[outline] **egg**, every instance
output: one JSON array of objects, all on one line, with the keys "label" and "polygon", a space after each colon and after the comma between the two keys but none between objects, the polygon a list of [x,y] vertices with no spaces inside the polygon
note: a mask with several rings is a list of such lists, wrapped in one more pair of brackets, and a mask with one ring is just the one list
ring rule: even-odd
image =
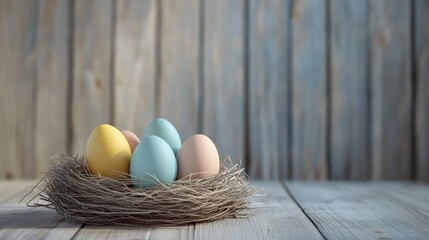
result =
[{"label": "egg", "polygon": [[86,148],[86,154],[88,166],[91,174],[114,178],[118,178],[122,175],[113,171],[121,172],[129,174],[129,168],[131,156],[131,150],[126,138],[117,128],[107,124],[101,124],[92,131],[87,141]]},{"label": "egg", "polygon": [[130,173],[134,186],[139,187],[147,188],[156,186],[159,183],[151,176],[154,176],[161,182],[165,184],[170,184],[176,179],[177,173],[177,162],[173,151],[167,143],[167,142],[157,136],[152,135],[143,138],[141,142],[137,146],[132,156],[130,166]]},{"label": "egg", "polygon": [[218,173],[220,168],[219,154],[215,145],[207,136],[201,134],[197,134],[192,136],[184,142],[182,146],[177,155],[178,167],[178,180],[185,177],[189,177],[192,179],[202,179],[207,178]]},{"label": "egg", "polygon": [[181,146],[181,140],[179,135],[176,129],[170,122],[165,119],[161,118],[157,118],[150,123],[148,125],[144,130],[143,137],[146,137],[152,135],[158,136],[168,143],[168,144],[172,149],[175,155]]},{"label": "egg", "polygon": [[130,147],[131,151],[132,152],[133,152],[135,148],[138,144],[140,141],[138,137],[132,132],[128,130],[121,130],[122,133],[125,137]]}]

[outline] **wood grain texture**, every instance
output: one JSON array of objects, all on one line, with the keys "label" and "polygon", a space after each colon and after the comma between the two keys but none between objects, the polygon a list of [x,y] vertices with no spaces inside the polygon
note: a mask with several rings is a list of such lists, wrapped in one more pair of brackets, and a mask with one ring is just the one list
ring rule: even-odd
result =
[{"label": "wood grain texture", "polygon": [[331,78],[331,90],[330,145],[331,161],[330,170],[332,179],[368,179],[371,174],[370,169],[371,165],[369,148],[370,146],[370,131],[369,118],[370,114],[369,103],[369,82],[368,78],[369,74],[369,39],[368,2],[365,0],[360,1],[346,0],[335,0],[330,2],[330,50],[331,62],[330,66]]},{"label": "wood grain texture", "polygon": [[[411,182],[391,182],[387,183],[383,183],[381,188],[383,192],[389,194],[394,198],[398,199],[402,204],[408,207],[413,209],[423,215],[429,218],[429,185],[425,184],[418,184]],[[374,183],[375,186],[379,186],[382,184]]]},{"label": "wood grain texture", "polygon": [[35,75],[37,83],[35,105],[36,110],[35,133],[35,158],[37,166],[35,170],[37,177],[42,177],[49,167],[49,158],[55,154],[66,152],[67,148],[67,119],[66,121],[67,108],[69,61],[68,49],[70,45],[69,36],[69,9],[71,6],[70,2],[65,0],[46,0],[39,3],[38,12],[37,26],[35,30],[37,38],[35,64],[36,71]]},{"label": "wood grain texture", "polygon": [[292,87],[292,152],[293,178],[298,179],[326,179],[328,174],[327,157],[327,76],[326,72],[327,66],[326,57],[327,53],[326,44],[326,1],[319,1],[301,0],[293,2],[292,23]]},{"label": "wood grain texture", "polygon": [[73,135],[72,154],[84,153],[87,139],[93,129],[100,124],[105,123],[110,123],[111,105],[111,47],[111,39],[112,1],[94,0],[89,1],[83,0],[78,0],[75,3],[74,44],[73,87],[72,120]]},{"label": "wood grain texture", "polygon": [[117,5],[114,56],[114,119],[113,121],[118,128],[131,130],[138,136],[142,136],[144,127],[155,117],[155,63],[156,41],[155,36],[157,25],[157,6],[156,2],[151,0],[147,1],[128,0],[124,1],[116,1]]},{"label": "wood grain texture", "polygon": [[252,177],[264,179],[285,179],[288,173],[289,155],[288,128],[289,114],[288,95],[290,63],[288,54],[290,49],[290,14],[291,1],[287,0],[266,1],[252,0],[250,4],[249,23],[249,39],[250,43],[249,56],[249,116],[250,158],[248,169]]},{"label": "wood grain texture", "polygon": [[254,186],[263,188],[263,192],[267,194],[266,197],[262,197],[253,199],[254,203],[246,212],[250,214],[248,218],[238,219],[229,219],[196,225],[195,232],[195,239],[289,239],[323,239],[321,235],[307,217],[303,213],[286,192],[279,182],[254,182]]},{"label": "wood grain texture", "polygon": [[1,50],[0,65],[0,145],[1,158],[0,178],[31,178],[36,176],[36,161],[34,160],[35,146],[35,133],[34,129],[36,118],[35,102],[36,96],[36,73],[35,60],[37,56],[37,40],[36,23],[38,18],[35,1],[28,2],[24,1],[0,1],[0,48]]},{"label": "wood grain texture", "polygon": [[416,81],[417,86],[416,89],[416,135],[417,140],[416,143],[416,147],[417,151],[415,155],[417,159],[416,172],[417,179],[421,181],[429,182],[429,103],[429,26],[429,2],[422,0],[417,0],[415,3],[415,43],[415,57]]},{"label": "wood grain texture", "polygon": [[162,15],[161,24],[161,40],[160,83],[160,116],[169,120],[177,129],[183,141],[194,134],[198,133],[200,94],[204,94],[200,90],[199,70],[200,64],[199,65],[200,13],[200,7],[201,1],[195,0],[180,0],[178,1],[162,1],[161,8]]},{"label": "wood grain texture", "polygon": [[291,192],[305,212],[313,221],[327,239],[427,239],[429,232],[429,218],[411,208],[404,203],[392,198],[392,196],[382,192],[384,185],[375,186],[367,183],[335,183],[331,182],[307,183],[292,182],[286,184]]},{"label": "wood grain texture", "polygon": [[1,208],[2,204],[15,196],[24,189],[30,190],[29,189],[29,187],[33,186],[36,182],[33,180],[20,180],[6,181],[2,180],[4,181],[0,181],[0,206]]},{"label": "wood grain texture", "polygon": [[15,122],[13,121],[14,113],[13,105],[9,103],[9,99],[12,99],[12,92],[14,88],[14,81],[9,79],[12,72],[10,69],[11,67],[11,63],[9,63],[13,51],[11,51],[12,40],[6,37],[11,31],[11,7],[12,1],[2,1],[0,4],[0,49],[4,49],[0,59],[0,134],[5,137],[0,138],[0,152],[2,152],[2,156],[0,157],[0,161],[2,166],[0,169],[0,179],[10,179],[18,176],[18,165],[15,159],[15,139],[14,128]]},{"label": "wood grain texture", "polygon": [[95,226],[85,225],[76,235],[74,239],[136,239],[153,240],[176,239],[193,239],[194,225],[190,225],[175,227],[155,227],[151,228],[141,227],[129,227],[111,226],[107,231],[105,226]]},{"label": "wood grain texture", "polygon": [[203,81],[204,83],[203,132],[211,138],[218,147],[221,157],[229,155],[234,163],[241,163],[244,167],[244,124],[244,112],[245,108],[244,95],[244,53],[244,0],[222,0],[220,1],[205,1],[204,14],[204,52]]},{"label": "wood grain texture", "polygon": [[372,173],[374,179],[406,179],[410,177],[411,171],[411,72],[410,64],[411,60],[410,24],[411,17],[410,12],[411,1],[378,1],[370,1],[371,41],[371,85],[372,107],[372,156],[373,164]]},{"label": "wood grain texture", "polygon": [[[35,185],[36,181],[17,181],[7,183],[7,187],[14,187],[14,194],[10,196],[4,201],[0,201],[0,239],[71,239],[80,228],[82,224],[78,223],[68,222],[63,218],[57,214],[54,210],[37,208],[38,209],[26,207],[26,202],[19,202],[25,194],[31,190],[31,186]],[[4,185],[6,182],[0,182],[0,193],[5,190]],[[29,198],[30,198],[36,194],[34,192]]]}]

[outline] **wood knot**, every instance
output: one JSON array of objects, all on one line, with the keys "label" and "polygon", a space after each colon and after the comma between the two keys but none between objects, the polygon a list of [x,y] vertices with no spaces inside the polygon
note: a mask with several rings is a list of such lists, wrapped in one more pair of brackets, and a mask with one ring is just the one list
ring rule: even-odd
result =
[{"label": "wood knot", "polygon": [[381,46],[385,46],[386,44],[387,38],[386,40],[386,35],[384,31],[382,31],[378,34],[377,35],[376,40],[377,44]]},{"label": "wood knot", "polygon": [[95,81],[95,84],[97,88],[101,90],[103,88],[102,83],[102,82],[98,77]]},{"label": "wood knot", "polygon": [[13,178],[13,174],[10,172],[6,172],[5,175],[5,179],[8,180],[12,179]]}]

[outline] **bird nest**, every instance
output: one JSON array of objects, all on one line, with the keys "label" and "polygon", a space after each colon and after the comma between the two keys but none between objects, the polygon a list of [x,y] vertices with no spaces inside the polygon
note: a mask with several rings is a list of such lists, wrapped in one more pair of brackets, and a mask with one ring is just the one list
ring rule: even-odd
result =
[{"label": "bird nest", "polygon": [[27,206],[55,209],[58,214],[70,219],[94,225],[122,225],[169,226],[210,221],[226,218],[246,216],[241,210],[249,206],[249,196],[254,195],[256,190],[246,179],[244,169],[225,161],[221,162],[221,169],[219,173],[206,179],[180,179],[169,185],[163,184],[154,178],[159,183],[157,187],[146,189],[134,187],[129,175],[125,174],[120,179],[114,179],[93,175],[89,172],[85,156],[70,157],[62,153],[53,157],[51,161],[51,168],[35,188],[39,189],[40,200],[30,200]]}]

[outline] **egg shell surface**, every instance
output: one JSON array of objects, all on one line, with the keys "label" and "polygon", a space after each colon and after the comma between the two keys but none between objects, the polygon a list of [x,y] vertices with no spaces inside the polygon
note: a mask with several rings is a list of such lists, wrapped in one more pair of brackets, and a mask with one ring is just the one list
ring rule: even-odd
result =
[{"label": "egg shell surface", "polygon": [[181,140],[177,130],[176,129],[170,122],[165,119],[161,118],[157,118],[150,123],[148,125],[144,130],[143,137],[146,137],[152,135],[158,136],[168,143],[168,144],[172,149],[175,155],[177,153],[181,146]]},{"label": "egg shell surface", "polygon": [[131,156],[131,150],[126,138],[117,128],[107,124],[101,124],[92,131],[87,141],[86,148],[86,154],[88,166],[92,175],[99,175],[112,178],[117,178],[122,175],[111,171],[116,171],[129,174],[129,168]]},{"label": "egg shell surface", "polygon": [[206,136],[201,134],[197,134],[192,136],[184,142],[182,146],[177,155],[178,167],[178,179],[187,177],[191,179],[203,179],[219,173],[220,166],[219,155],[216,147],[214,143]]},{"label": "egg shell surface", "polygon": [[140,141],[138,137],[132,132],[128,130],[121,130],[122,133],[125,137],[128,142],[128,143],[130,147],[132,153]]},{"label": "egg shell surface", "polygon": [[133,154],[130,165],[130,173],[134,186],[146,188],[154,187],[159,183],[151,176],[154,176],[161,182],[165,184],[170,184],[176,180],[177,172],[177,162],[173,151],[168,144],[164,140],[157,136],[152,135],[143,138],[141,142],[137,146]]}]

